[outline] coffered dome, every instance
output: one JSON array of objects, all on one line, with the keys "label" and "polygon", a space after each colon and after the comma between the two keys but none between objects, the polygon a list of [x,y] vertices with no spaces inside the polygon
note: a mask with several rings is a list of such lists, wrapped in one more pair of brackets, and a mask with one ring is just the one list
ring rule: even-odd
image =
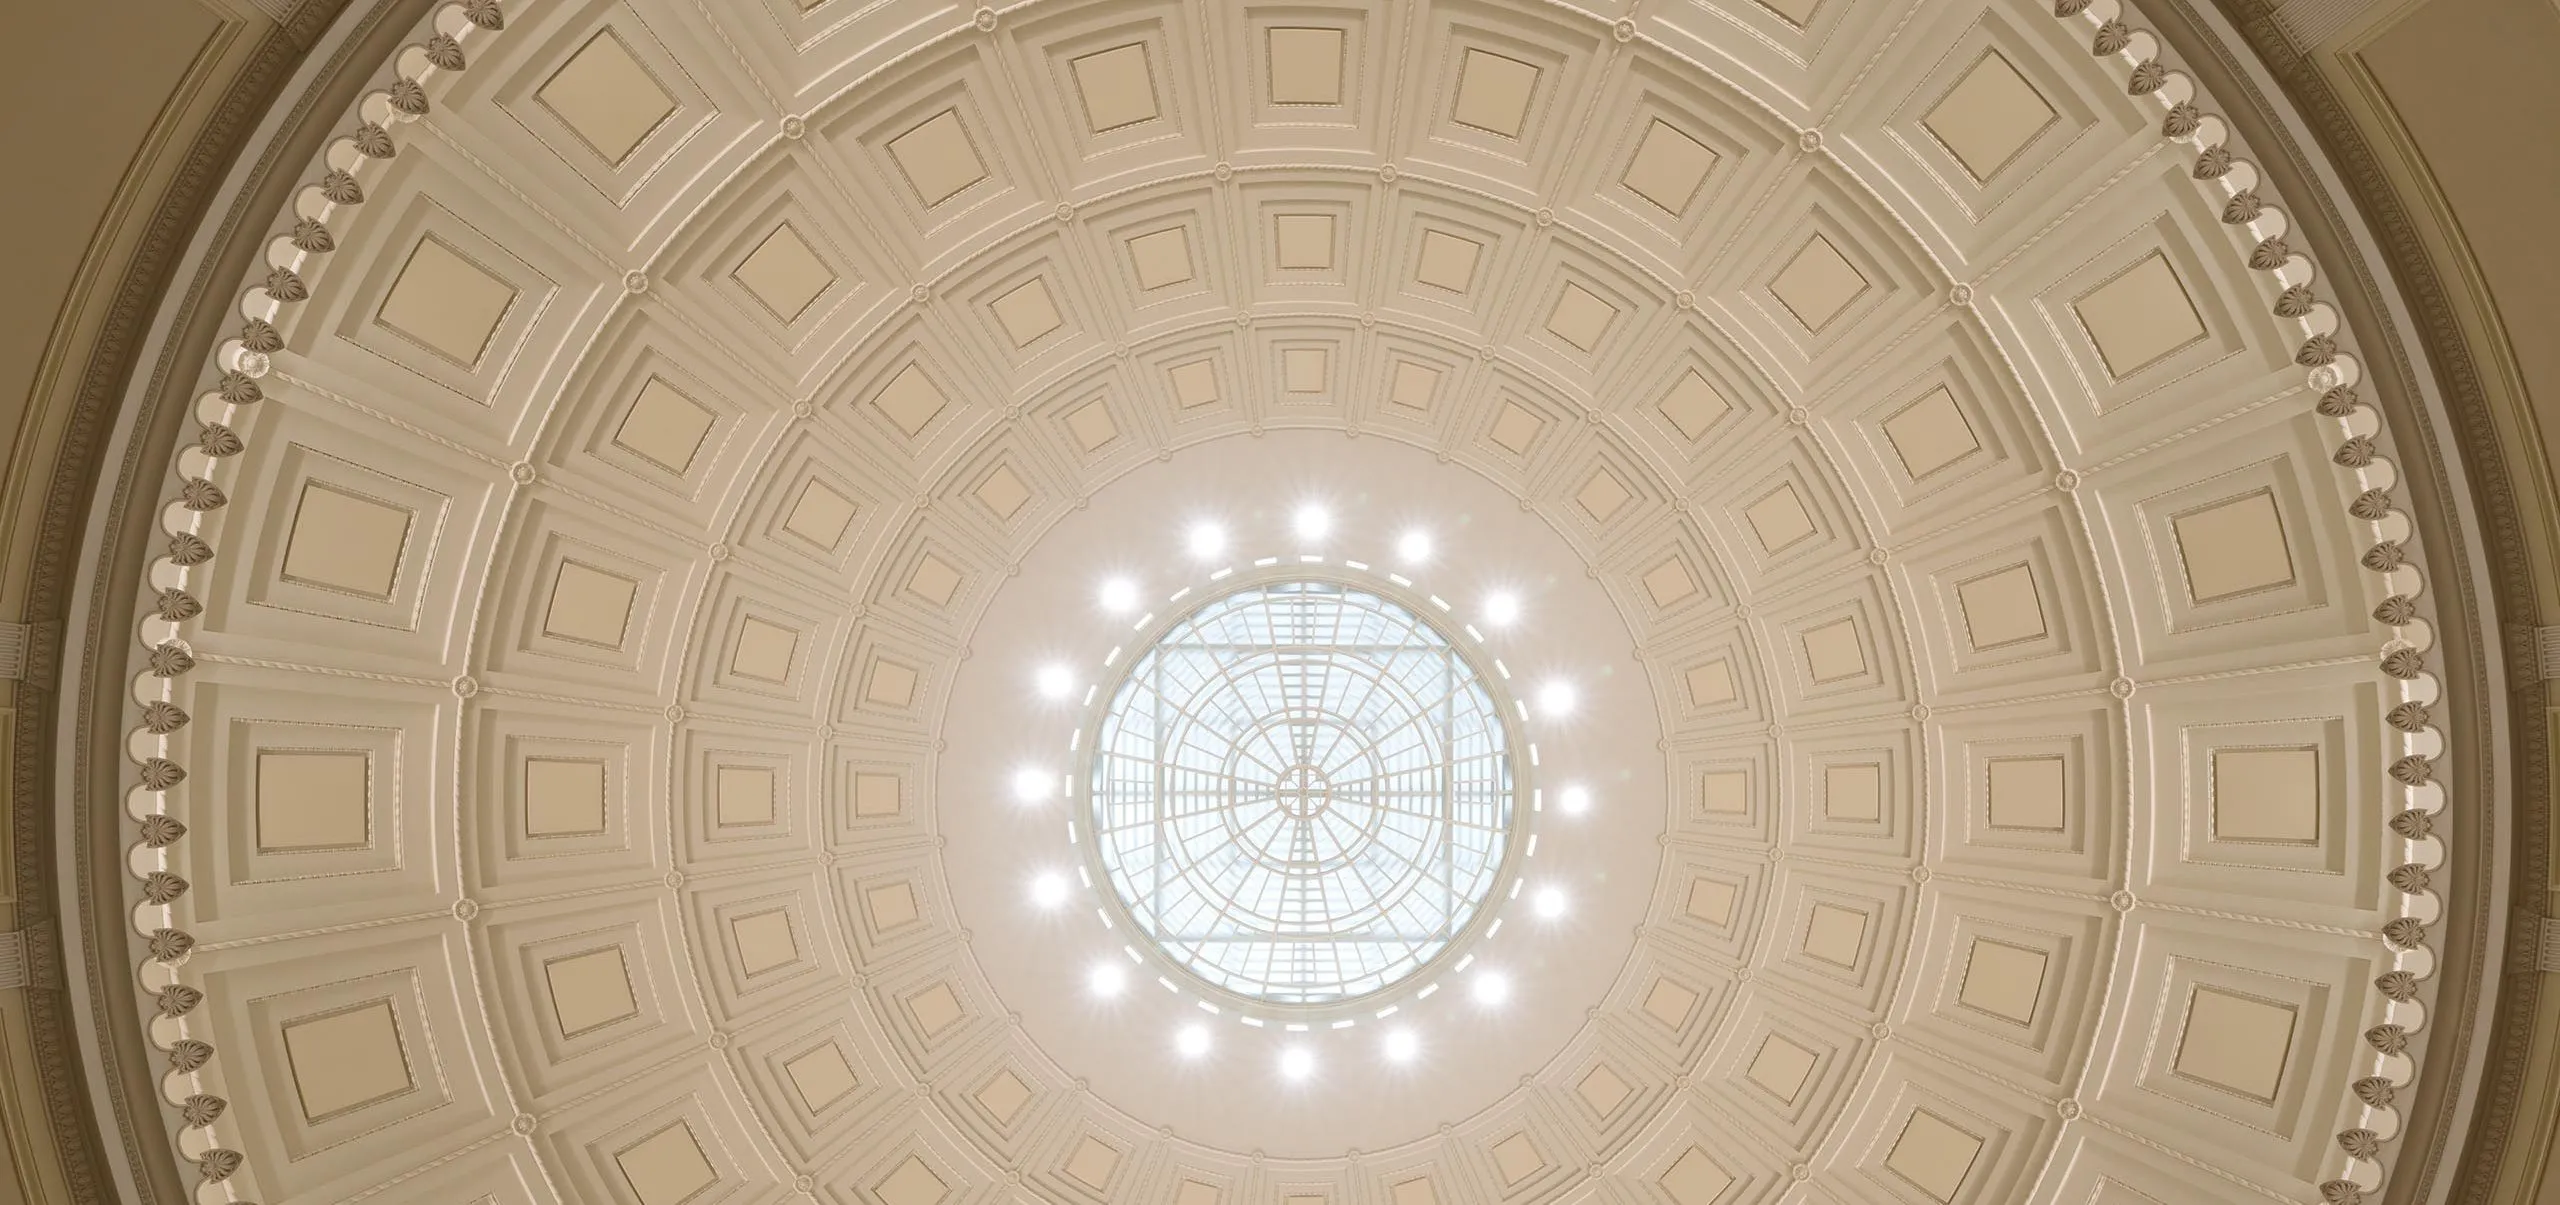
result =
[{"label": "coffered dome", "polygon": [[167,1054],[166,1118],[210,1201],[750,1202],[1245,1202],[2358,1200],[2381,1185],[2429,1039],[2451,812],[2431,567],[2364,356],[2271,177],[2179,59],[2119,0],[1723,0],[1665,5],[1039,2],[972,12],[902,1],[473,0],[436,9],[336,127],[240,291],[166,482],[126,675],[128,870],[147,1041]]}]

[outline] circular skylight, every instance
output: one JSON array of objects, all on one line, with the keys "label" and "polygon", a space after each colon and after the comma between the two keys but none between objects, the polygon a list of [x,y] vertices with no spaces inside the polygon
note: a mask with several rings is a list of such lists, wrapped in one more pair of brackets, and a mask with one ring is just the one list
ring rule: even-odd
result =
[{"label": "circular skylight", "polygon": [[1313,579],[1253,584],[1215,599],[1175,623],[1132,661],[1094,735],[1088,811],[1098,865],[1125,920],[1177,967],[1213,987],[1254,1002],[1319,1006],[1369,996],[1417,974],[1465,934],[1494,886],[1512,841],[1515,776],[1502,711],[1474,665],[1436,628],[1399,602],[1353,586]]}]

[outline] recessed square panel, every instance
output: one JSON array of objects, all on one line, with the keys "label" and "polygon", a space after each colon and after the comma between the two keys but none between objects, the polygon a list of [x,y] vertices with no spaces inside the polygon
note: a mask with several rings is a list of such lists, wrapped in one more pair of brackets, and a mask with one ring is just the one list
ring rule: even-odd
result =
[{"label": "recessed square panel", "polygon": [[1275,105],[1340,105],[1343,101],[1345,35],[1342,29],[1315,27],[1275,27],[1266,31],[1270,100]]},{"label": "recessed square panel", "polygon": [[2211,754],[2211,830],[2214,840],[2314,844],[2320,839],[2320,779],[2319,750],[2315,747],[2279,747],[2271,748],[2217,748]]},{"label": "recessed square panel", "polygon": [[1582,352],[1593,351],[1619,313],[1618,309],[1581,286],[1568,281],[1546,320],[1547,330]]},{"label": "recessed square panel", "polygon": [[1970,424],[1948,390],[1940,386],[1884,420],[1883,429],[1909,475],[1917,481],[1978,451],[1981,445]]},{"label": "recessed square panel", "polygon": [[1428,1176],[1419,1176],[1394,1183],[1390,1192],[1389,1205],[1439,1205],[1439,1198]]},{"label": "recessed square panel", "polygon": [[373,499],[314,480],[305,481],[298,499],[281,569],[286,579],[377,599],[389,599],[394,592],[406,538],[415,517],[409,509]]},{"label": "recessed square panel", "polygon": [[1145,46],[1133,43],[1072,59],[1073,74],[1080,93],[1089,130],[1098,134],[1152,119],[1160,114]]},{"label": "recessed square panel", "polygon": [[370,755],[360,750],[262,750],[258,751],[255,806],[258,848],[269,853],[364,848],[370,844]]},{"label": "recessed square panel", "polygon": [[759,618],[748,617],[740,624],[729,666],[731,672],[741,676],[776,683],[787,681],[800,635],[792,630]]},{"label": "recessed square panel", "polygon": [[1506,1186],[1518,1184],[1546,1167],[1546,1160],[1528,1134],[1524,1131],[1513,1134],[1494,1145],[1492,1152],[1498,1172]]},{"label": "recessed square panel", "polygon": [[873,1188],[873,1193],[883,1205],[936,1205],[947,1195],[947,1184],[919,1158],[910,1156]]},{"label": "recessed square panel", "polygon": [[1452,118],[1460,124],[1514,139],[1520,138],[1539,75],[1537,66],[1485,50],[1471,48],[1466,50],[1462,61]]},{"label": "recessed square panel", "polygon": [[1440,375],[1438,370],[1410,361],[1399,361],[1393,374],[1388,395],[1391,403],[1397,406],[1418,411],[1429,411]]},{"label": "recessed square panel", "polygon": [[287,1022],[281,1032],[304,1119],[316,1121],[408,1092],[415,1085],[391,1003],[380,1000],[356,1007]]},{"label": "recessed square panel", "polygon": [[906,998],[908,1010],[921,1031],[929,1038],[940,1034],[958,1022],[965,1015],[956,995],[947,984],[937,982]]},{"label": "recessed square panel", "polygon": [[1660,412],[1687,438],[1693,440],[1701,438],[1732,408],[1717,390],[1695,371],[1685,371],[1659,403]]},{"label": "recessed square panel", "polygon": [[1675,554],[1644,574],[1641,581],[1654,605],[1659,608],[1666,608],[1687,600],[1699,591],[1696,579],[1682,559]]},{"label": "recessed square panel", "polygon": [[2156,252],[2073,302],[2073,307],[2112,377],[2120,380],[2205,337],[2207,332],[2183,283],[2165,256]]},{"label": "recessed square panel", "polygon": [[796,322],[837,277],[788,222],[776,226],[732,272],[733,278],[778,320],[785,324]]},{"label": "recessed square panel", "polygon": [[1783,485],[1747,507],[1745,514],[1765,552],[1774,554],[1815,534],[1818,529],[1793,485]]},{"label": "recessed square panel", "polygon": [[638,1015],[638,1007],[620,946],[611,946],[551,960],[543,966],[555,1017],[563,1036],[570,1037]]},{"label": "recessed square panel", "polygon": [[873,399],[873,404],[904,433],[910,436],[918,435],[947,406],[947,398],[921,366],[911,363],[900,369]]},{"label": "recessed square panel", "polygon": [[2191,601],[2202,604],[2292,584],[2295,574],[2280,514],[2271,491],[2261,490],[2174,516],[2172,526]]},{"label": "recessed square panel", "polygon": [[1733,884],[1720,880],[1697,878],[1692,881],[1686,902],[1688,915],[1720,928],[1731,923],[1739,893]]},{"label": "recessed square panel", "polygon": [[419,241],[376,313],[379,322],[457,364],[470,368],[477,367],[495,330],[516,297],[516,289],[431,234]]},{"label": "recessed square panel", "polygon": [[646,137],[676,111],[677,103],[639,61],[610,27],[595,35],[536,91],[536,98],[558,116],[562,123],[608,164],[619,167]]},{"label": "recessed square panel", "polygon": [[1118,1149],[1089,1136],[1081,1141],[1061,1169],[1069,1177],[1093,1189],[1100,1190],[1108,1185],[1111,1173],[1116,1169],[1120,1156]]},{"label": "recessed square panel", "polygon": [[987,172],[955,110],[944,110],[888,143],[889,151],[922,201],[928,207],[940,204],[987,177]]},{"label": "recessed square panel", "polygon": [[1335,220],[1332,214],[1316,213],[1312,214],[1279,214],[1274,217],[1274,246],[1276,265],[1285,270],[1331,270],[1335,265]]},{"label": "recessed square panel", "polygon": [[1986,765],[1987,818],[1990,828],[2058,832],[2064,828],[2066,801],[2066,763],[2059,755],[1991,759]]},{"label": "recessed square panel", "polygon": [[1825,816],[1833,820],[1863,823],[1873,823],[1881,819],[1883,812],[1883,780],[1880,766],[1870,763],[1825,766],[1823,774],[1823,807]]},{"label": "recessed square panel", "polygon": [[1716,1205],[1734,1182],[1732,1176],[1700,1148],[1692,1146],[1678,1157],[1657,1180],[1665,1194],[1677,1205]]},{"label": "recessed square panel", "polygon": [[921,916],[913,890],[908,882],[900,880],[867,888],[863,894],[874,929],[884,932],[902,927],[918,920]]},{"label": "recessed square panel", "polygon": [[1692,667],[1685,672],[1684,679],[1692,705],[1698,707],[1716,706],[1734,701],[1738,695],[1731,662],[1725,659],[1719,659]]},{"label": "recessed square panel", "polygon": [[2217,1086],[2261,1102],[2273,1101],[2279,1091],[2297,1018],[2295,1007],[2208,987],[2195,987],[2190,996],[2173,1067],[2178,1075]]},{"label": "recessed square panel", "polygon": [[614,443],[679,476],[687,472],[717,416],[654,375],[642,387],[613,436]]},{"label": "recessed square panel", "polygon": [[1868,671],[1865,652],[1854,620],[1845,618],[1807,631],[1802,636],[1809,676],[1817,684],[1838,681],[1857,676]]},{"label": "recessed square panel", "polygon": [[1868,282],[1825,236],[1817,235],[1798,252],[1770,283],[1770,291],[1807,330],[1818,333],[1869,288]]},{"label": "recessed square panel", "polygon": [[999,297],[993,303],[994,312],[1017,348],[1026,348],[1062,325],[1063,320],[1044,278],[1034,277]]},{"label": "recessed square panel", "polygon": [[900,781],[895,775],[880,773],[860,773],[855,776],[854,811],[857,816],[872,817],[895,815],[902,810],[902,795]]},{"label": "recessed square panel", "polygon": [[680,1205],[714,1183],[717,1176],[687,1123],[679,1121],[616,1153],[616,1161],[630,1187],[642,1205]]},{"label": "recessed square panel", "polygon": [[1676,1029],[1685,1025],[1697,1000],[1697,992],[1667,979],[1657,979],[1645,997],[1643,1008],[1650,1015],[1664,1024]]},{"label": "recessed square panel", "polygon": [[1966,960],[1958,998],[1962,1005],[2020,1025],[2032,1023],[2048,960],[2043,951],[1983,938],[1973,940]]},{"label": "recessed square panel", "polygon": [[1816,1053],[1774,1033],[1765,1037],[1746,1072],[1747,1078],[1782,1101],[1793,1104],[1816,1065]]},{"label": "recessed square panel", "polygon": [[1739,815],[1749,811],[1749,777],[1747,772],[1736,770],[1708,771],[1700,776],[1700,809],[1705,813]]},{"label": "recessed square panel", "polygon": [[1844,967],[1855,967],[1862,947],[1868,919],[1865,913],[1830,904],[1816,904],[1810,912],[1804,933],[1802,947],[1809,956]]},{"label": "recessed square panel", "polygon": [[1986,180],[2003,168],[2031,141],[2057,119],[2050,104],[1997,50],[1985,53],[1956,85],[1923,117],[1922,124],[1948,149],[1977,181]]},{"label": "recessed square panel", "polygon": [[776,818],[776,774],[770,767],[725,765],[717,768],[713,776],[714,822],[721,827],[769,826]]},{"label": "recessed square panel", "polygon": [[622,645],[638,587],[635,581],[576,561],[564,559],[559,565],[545,613],[543,632],[551,636],[617,650]]},{"label": "recessed square panel", "polygon": [[1576,501],[1595,522],[1605,522],[1619,511],[1633,496],[1615,475],[1604,469],[1595,473],[1576,495]]},{"label": "recessed square panel", "polygon": [[1292,394],[1318,394],[1325,391],[1327,379],[1329,358],[1325,349],[1310,347],[1285,348],[1281,353],[1283,391]]},{"label": "recessed square panel", "polygon": [[752,977],[798,961],[800,952],[788,913],[780,908],[735,918],[730,925],[732,939],[743,973]]},{"label": "recessed square panel", "polygon": [[1223,1205],[1222,1197],[1217,1189],[1195,1180],[1183,1180],[1176,1194],[1174,1205]]},{"label": "recessed square panel", "polygon": [[1178,226],[1141,235],[1129,240],[1127,244],[1140,289],[1149,291],[1165,288],[1192,280],[1195,274],[1187,232]]},{"label": "recessed square panel", "polygon": [[1547,423],[1533,412],[1515,403],[1505,401],[1488,434],[1493,442],[1515,455],[1523,455]]},{"label": "recessed square panel", "polygon": [[1173,366],[1167,373],[1178,407],[1186,409],[1207,405],[1220,399],[1214,365],[1209,360],[1196,360]]},{"label": "recessed square panel", "polygon": [[783,1062],[783,1068],[806,1108],[812,1113],[821,1112],[842,1099],[858,1086],[857,1077],[836,1042],[830,1041]]},{"label": "recessed square panel", "polygon": [[920,557],[909,577],[906,588],[911,593],[937,606],[947,605],[955,595],[962,579],[958,571],[934,556],[928,554]]},{"label": "recessed square panel", "polygon": [[1885,1166],[1932,1198],[1944,1202],[1953,1202],[1982,1147],[1982,1140],[1925,1110],[1915,1110],[1885,1158]]},{"label": "recessed square panel", "polygon": [[842,538],[855,514],[855,506],[851,501],[819,480],[813,479],[805,484],[783,521],[783,529],[824,549],[833,550]]},{"label": "recessed square panel", "polygon": [[1666,122],[1657,119],[1651,122],[1621,180],[1627,188],[1673,216],[1685,214],[1718,158],[1712,150]]},{"label": "recessed square panel", "polygon": [[1066,417],[1065,424],[1080,449],[1088,453],[1096,451],[1110,444],[1117,436],[1119,432],[1106,403],[1096,400],[1078,408]]},{"label": "recessed square panel", "polygon": [[1483,248],[1479,242],[1436,230],[1427,230],[1423,234],[1415,278],[1420,283],[1453,292],[1464,293],[1471,289],[1474,273]]},{"label": "recessed square panel", "polygon": [[999,1125],[1008,1125],[1032,1096],[1031,1090],[1011,1070],[1001,1070],[974,1094],[980,1104]]},{"label": "recessed square panel", "polygon": [[1008,520],[1018,513],[1030,497],[1030,491],[1007,464],[999,464],[984,477],[971,493],[999,519]]},{"label": "recessed square panel", "polygon": [[1629,1086],[1606,1065],[1594,1065],[1576,1085],[1576,1092],[1595,1113],[1605,1117],[1613,1113],[1631,1092]]},{"label": "recessed square panel", "polygon": [[2021,563],[1961,582],[1956,590],[1970,645],[1979,652],[2046,636],[2048,631],[2034,574],[2026,564]]},{"label": "recessed square panel", "polygon": [[605,831],[607,819],[607,765],[603,760],[538,757],[524,760],[525,826],[527,836],[535,838],[593,834]]}]

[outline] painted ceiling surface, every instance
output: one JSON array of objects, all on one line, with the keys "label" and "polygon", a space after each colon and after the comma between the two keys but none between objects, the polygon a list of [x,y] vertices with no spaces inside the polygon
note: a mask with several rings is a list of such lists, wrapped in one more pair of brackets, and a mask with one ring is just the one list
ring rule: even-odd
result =
[{"label": "painted ceiling surface", "polygon": [[[1725,0],[1602,7],[1468,0],[1393,5],[1045,0],[1001,12],[903,0],[475,0],[438,9],[344,117],[243,289],[171,475],[131,668],[132,908],[173,1136],[211,1201],[1356,1203],[2355,1200],[2379,1182],[2426,1027],[2442,804],[2423,561],[2354,344],[2244,147],[2130,9],[2104,0]],[[1033,691],[1044,663],[1098,683],[1166,608],[1266,559],[1447,610],[1510,697],[1569,682],[1580,708],[1513,708],[1526,765],[1519,856],[1460,957],[1412,978],[1391,1016],[1253,1017],[1140,967],[1117,1000],[1086,989],[1127,938],[1096,915],[1065,798],[1015,799],[1017,775],[1066,772],[1105,699]],[[1291,530],[1308,499],[1331,508],[1321,540]],[[1496,629],[1480,609],[1507,588],[1523,615]],[[1217,556],[1184,545],[1198,521],[1225,525]],[[1438,546],[1418,565],[1394,549],[1418,525]],[[1095,605],[1116,575],[1141,615]]]}]

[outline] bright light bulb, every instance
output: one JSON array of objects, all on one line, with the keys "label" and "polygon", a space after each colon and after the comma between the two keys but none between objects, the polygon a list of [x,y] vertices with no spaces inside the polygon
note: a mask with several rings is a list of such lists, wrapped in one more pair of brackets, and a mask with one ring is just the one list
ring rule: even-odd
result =
[{"label": "bright light bulb", "polygon": [[1284,1077],[1291,1080],[1303,1080],[1309,1077],[1314,1069],[1314,1059],[1312,1053],[1303,1047],[1291,1047],[1282,1053],[1279,1060],[1279,1070]]},{"label": "bright light bulb", "polygon": [[1419,529],[1411,529],[1400,536],[1396,546],[1398,555],[1404,562],[1415,563],[1427,561],[1433,553],[1433,542],[1429,532]]},{"label": "bright light bulb", "polygon": [[1578,706],[1578,693],[1570,683],[1560,680],[1550,680],[1538,689],[1538,708],[1550,717],[1559,717],[1571,714]]},{"label": "bright light bulb", "polygon": [[1497,627],[1507,626],[1519,619],[1521,612],[1521,604],[1517,595],[1508,591],[1497,591],[1486,598],[1484,605],[1484,617],[1488,624]]},{"label": "bright light bulb", "polygon": [[1591,806],[1591,795],[1587,788],[1579,785],[1567,786],[1559,792],[1558,799],[1559,809],[1568,815],[1579,816],[1588,812]]},{"label": "bright light bulb", "polygon": [[1138,602],[1138,588],[1135,582],[1125,577],[1115,577],[1102,582],[1098,594],[1099,604],[1106,610],[1114,612],[1124,612],[1134,609]]},{"label": "bright light bulb", "polygon": [[1564,915],[1568,908],[1568,899],[1560,888],[1549,886],[1539,890],[1533,898],[1533,907],[1537,916],[1546,919],[1555,919]]},{"label": "bright light bulb", "polygon": [[1480,1006],[1489,1008],[1503,1005],[1510,998],[1511,986],[1507,977],[1495,971],[1477,971],[1470,983],[1470,996]]},{"label": "bright light bulb", "polygon": [[1418,1037],[1409,1029],[1399,1028],[1387,1034],[1382,1044],[1385,1057],[1395,1063],[1409,1063],[1417,1056],[1419,1047]]},{"label": "bright light bulb", "polygon": [[1036,689],[1043,697],[1054,700],[1066,699],[1074,688],[1074,676],[1072,670],[1064,664],[1051,663],[1040,667],[1035,676]]},{"label": "bright light bulb", "polygon": [[1332,527],[1332,517],[1329,511],[1321,505],[1307,504],[1299,508],[1293,515],[1292,528],[1299,539],[1309,541],[1320,540],[1330,532]]},{"label": "bright light bulb", "polygon": [[1057,787],[1056,781],[1048,771],[1035,767],[1023,767],[1015,772],[1012,781],[1012,790],[1017,801],[1024,803],[1039,803],[1054,797]]},{"label": "bright light bulb", "polygon": [[1211,1035],[1205,1026],[1194,1024],[1181,1029],[1176,1036],[1175,1043],[1177,1052],[1186,1058],[1199,1058],[1209,1051],[1211,1044]]},{"label": "bright light bulb", "polygon": [[1127,988],[1128,977],[1125,969],[1116,963],[1106,961],[1095,965],[1090,971],[1087,978],[1088,989],[1094,996],[1104,998],[1116,997]]},{"label": "bright light bulb", "polygon": [[1063,875],[1055,872],[1044,872],[1033,879],[1030,891],[1032,902],[1043,909],[1053,909],[1063,905],[1069,894],[1068,881]]},{"label": "bright light bulb", "polygon": [[1186,548],[1193,557],[1204,559],[1216,557],[1226,550],[1227,535],[1221,526],[1210,522],[1201,522],[1193,525],[1186,534]]}]

